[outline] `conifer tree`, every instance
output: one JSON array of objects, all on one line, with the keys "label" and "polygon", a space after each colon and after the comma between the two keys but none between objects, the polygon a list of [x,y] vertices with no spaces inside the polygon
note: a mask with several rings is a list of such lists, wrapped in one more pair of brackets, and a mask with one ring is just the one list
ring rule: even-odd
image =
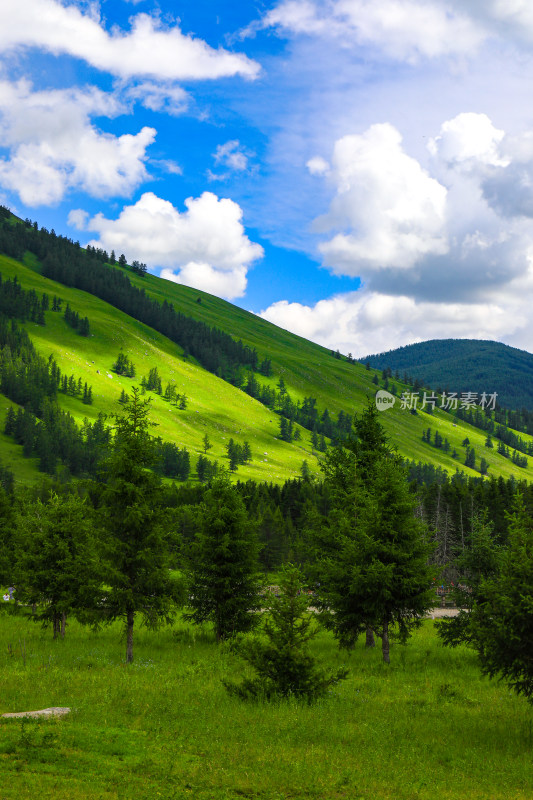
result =
[{"label": "conifer tree", "polygon": [[518,494],[515,498],[508,533],[509,547],[503,554],[499,570],[494,577],[481,581],[479,601],[474,605],[471,625],[474,643],[479,655],[483,672],[492,678],[497,677],[506,681],[516,693],[523,695],[533,704],[533,522],[525,507],[522,496]]},{"label": "conifer tree", "polygon": [[268,610],[264,631],[268,641],[256,637],[244,639],[237,643],[235,650],[256,672],[255,677],[245,679],[239,684],[228,681],[222,681],[229,692],[243,699],[270,699],[276,697],[303,699],[310,703],[325,695],[330,687],[346,677],[347,669],[341,668],[332,673],[319,668],[309,650],[309,642],[318,634],[318,627],[314,622],[308,610],[309,598],[307,592],[302,591],[303,578],[295,566],[289,564],[285,568],[280,579],[280,589],[278,598],[272,592],[267,603]]},{"label": "conifer tree", "polygon": [[164,515],[160,505],[161,491],[160,479],[149,469],[155,458],[153,439],[149,433],[150,423],[148,417],[150,401],[141,400],[139,387],[134,387],[124,415],[115,415],[116,425],[115,447],[107,465],[106,474],[107,480],[100,498],[101,519],[106,535],[104,539],[106,572],[106,582],[110,587],[106,602],[106,611],[109,619],[123,619],[126,635],[126,663],[133,661],[133,635],[135,616],[140,613],[145,624],[153,628],[171,620],[176,604],[181,599],[181,589],[169,572],[170,548],[170,533],[164,525]]},{"label": "conifer tree", "polygon": [[337,507],[328,524],[316,533],[320,587],[320,603],[325,612],[324,621],[333,631],[343,646],[352,647],[359,634],[367,628],[374,630],[382,639],[383,661],[389,663],[389,639],[392,626],[397,626],[401,642],[405,641],[434,603],[433,581],[437,573],[435,568],[428,566],[428,558],[432,549],[425,527],[415,516],[416,499],[410,494],[405,475],[401,467],[391,459],[384,458],[376,463],[371,489],[358,485],[347,508]]},{"label": "conifer tree", "polygon": [[184,617],[197,624],[209,621],[213,623],[217,643],[237,633],[250,630],[257,622],[256,610],[260,607],[259,589],[260,585],[258,558],[259,547],[256,532],[248,517],[241,497],[231,485],[227,476],[221,476],[213,481],[211,487],[205,494],[198,523],[198,530],[190,550],[188,570],[189,610]]},{"label": "conifer tree", "polygon": [[355,421],[356,439],[327,453],[322,467],[332,494],[333,509],[328,519],[321,519],[314,527],[316,553],[315,578],[321,583],[317,603],[324,610],[324,623],[332,629],[342,646],[351,647],[365,629],[375,630],[382,639],[383,660],[389,662],[389,633],[392,625],[397,625],[401,639],[405,640],[434,602],[432,583],[437,571],[426,564],[432,548],[425,527],[415,516],[416,499],[409,491],[405,473],[390,448],[375,406],[370,400],[363,414]]},{"label": "conifer tree", "polygon": [[500,571],[504,549],[495,541],[493,524],[488,518],[488,511],[473,514],[472,518],[470,540],[454,561],[453,565],[458,575],[453,594],[454,601],[459,611],[455,617],[445,617],[435,622],[437,633],[444,645],[452,647],[462,644],[473,645],[472,623],[472,608],[481,598],[481,585],[483,581],[493,578]]},{"label": "conifer tree", "polygon": [[16,527],[16,559],[13,579],[16,586],[16,599],[20,602],[38,606],[33,618],[46,624],[52,624],[54,638],[64,637],[67,614],[94,607],[101,594],[101,574],[97,557],[94,514],[89,506],[76,495],[59,496],[51,492],[46,504],[40,500],[23,503],[17,516]]}]

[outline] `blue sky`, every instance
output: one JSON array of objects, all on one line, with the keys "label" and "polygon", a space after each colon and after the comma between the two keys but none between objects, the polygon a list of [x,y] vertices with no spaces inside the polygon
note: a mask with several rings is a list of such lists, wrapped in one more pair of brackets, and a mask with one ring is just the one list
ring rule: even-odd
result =
[{"label": "blue sky", "polygon": [[491,338],[531,350],[531,303],[533,288],[533,112],[529,94],[533,75],[533,8],[528,0],[260,0],[253,2],[104,0],[100,4],[51,0],[2,0],[0,7],[0,200],[18,213],[70,237],[145,261],[155,274],[214,293],[306,337],[357,356],[431,338]]}]

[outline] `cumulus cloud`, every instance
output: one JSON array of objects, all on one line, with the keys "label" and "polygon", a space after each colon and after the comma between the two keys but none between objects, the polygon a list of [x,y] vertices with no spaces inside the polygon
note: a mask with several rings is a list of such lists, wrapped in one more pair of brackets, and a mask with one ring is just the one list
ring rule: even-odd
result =
[{"label": "cumulus cloud", "polygon": [[383,352],[398,346],[435,338],[452,338],[507,339],[517,336],[527,340],[531,333],[527,310],[517,302],[509,304],[495,299],[476,304],[458,303],[420,302],[408,296],[395,296],[362,290],[355,293],[340,295],[320,301],[313,306],[283,301],[275,303],[260,313],[261,317],[281,327],[325,346],[360,358],[371,353]]},{"label": "cumulus cloud", "polygon": [[[483,25],[470,17],[463,7],[439,0],[379,0],[325,0],[282,0],[255,27],[273,27],[287,34],[316,35],[341,39],[345,44],[375,45],[391,58],[413,61],[423,57],[432,58],[450,55],[470,54],[477,49],[487,35]],[[249,26],[248,32],[253,32],[254,26]]]},{"label": "cumulus cloud", "polygon": [[431,155],[449,169],[453,179],[458,182],[462,179],[456,173],[463,173],[479,188],[485,201],[494,212],[507,220],[520,217],[533,218],[533,130],[518,135],[510,136],[494,126],[487,115],[469,112],[460,114],[443,124],[440,132],[428,145]]},{"label": "cumulus cloud", "polygon": [[263,248],[246,237],[242,221],[242,211],[239,205],[230,199],[220,198],[210,192],[205,192],[199,197],[185,200],[186,211],[180,212],[171,203],[148,191],[133,205],[124,207],[117,220],[106,219],[101,213],[92,218],[87,228],[99,234],[99,238],[90,244],[125,253],[129,260],[136,259],[148,263],[150,267],[163,267],[162,277],[230,298],[242,296],[246,288],[246,274],[252,263],[263,256]]},{"label": "cumulus cloud", "polygon": [[334,196],[328,213],[317,221],[321,231],[344,227],[344,231],[318,245],[326,266],[336,273],[360,277],[364,287],[356,292],[328,298],[310,306],[281,300],[260,313],[265,319],[329,347],[360,356],[429,338],[456,337],[500,339],[530,350],[533,324],[529,311],[533,298],[533,131],[510,137],[483,114],[463,113],[443,123],[438,134],[429,143],[430,157],[427,170],[405,153],[398,132],[389,125],[372,126],[362,135],[344,137],[336,142],[330,169],[323,177],[333,188]]},{"label": "cumulus cloud", "polygon": [[329,213],[317,221],[315,228],[323,231],[338,228],[349,228],[349,233],[338,233],[330,240],[319,245],[325,263],[336,273],[356,276],[366,272],[391,267],[409,270],[423,255],[447,253],[448,247],[445,222],[447,189],[424,170],[417,161],[404,152],[400,133],[391,124],[375,124],[363,134],[346,136],[335,142],[330,177],[336,191]]},{"label": "cumulus cloud", "polygon": [[428,146],[432,156],[427,169],[405,152],[399,132],[389,124],[372,125],[364,134],[341,137],[335,144],[330,169],[323,177],[334,193],[328,212],[315,221],[315,231],[332,235],[317,245],[325,266],[335,273],[360,278],[370,289],[384,294],[412,296],[420,301],[449,300],[453,298],[462,302],[480,302],[491,289],[504,286],[527,271],[530,251],[533,246],[533,134],[528,131],[520,136],[509,137],[484,114],[463,113],[445,122]]},{"label": "cumulus cloud", "polygon": [[212,79],[237,75],[252,79],[259,75],[259,65],[242,54],[236,54],[220,48],[216,50],[210,47],[203,41],[182,33],[178,25],[164,27],[159,19],[140,12],[132,18],[130,31],[114,28],[111,33],[106,30],[93,4],[87,14],[75,5],[64,5],[56,0],[3,0],[0,4],[0,51],[34,47],[56,54],[67,54],[85,61],[92,66],[122,78],[144,76],[167,80],[195,80]]},{"label": "cumulus cloud", "polygon": [[8,150],[8,156],[0,159],[0,185],[18,193],[23,203],[34,206],[59,202],[70,188],[81,189],[96,197],[127,195],[147,176],[145,165],[147,147],[154,141],[156,131],[152,128],[144,127],[136,135],[126,134],[118,137],[99,131],[90,121],[91,115],[113,116],[122,109],[115,98],[95,89],[56,90],[35,92],[27,81],[21,81],[15,84],[0,80],[0,146]]},{"label": "cumulus cloud", "polygon": [[486,114],[480,113],[467,112],[458,115],[453,119],[443,123],[439,135],[429,141],[428,148],[433,155],[437,156],[451,166],[467,169],[477,169],[481,166],[505,166],[509,163],[508,159],[503,158],[501,152],[501,145],[505,132],[496,128]]},{"label": "cumulus cloud", "polygon": [[182,267],[178,273],[168,269],[163,269],[160,274],[161,278],[184,285],[190,286],[226,299],[233,299],[244,295],[247,287],[247,267],[238,267],[230,271],[217,270],[209,264],[204,263],[190,262]]}]

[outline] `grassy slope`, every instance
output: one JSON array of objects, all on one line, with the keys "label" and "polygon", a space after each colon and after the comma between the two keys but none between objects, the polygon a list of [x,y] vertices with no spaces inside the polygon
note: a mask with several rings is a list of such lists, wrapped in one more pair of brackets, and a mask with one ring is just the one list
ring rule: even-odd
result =
[{"label": "grassy slope", "polygon": [[[87,315],[91,322],[91,336],[87,339],[79,336],[66,325],[61,314],[46,312],[46,327],[28,323],[26,327],[37,349],[46,356],[53,354],[63,372],[73,374],[92,385],[94,402],[92,406],[83,405],[79,399],[59,395],[60,404],[80,422],[85,417],[95,419],[100,410],[108,414],[120,411],[117,401],[122,389],[128,390],[156,364],[164,383],[175,379],[179,393],[185,392],[189,400],[188,408],[182,412],[151,392],[153,412],[152,417],[158,424],[155,433],[164,439],[189,448],[193,464],[201,450],[201,441],[206,433],[214,446],[207,456],[222,460],[225,455],[225,446],[232,436],[237,442],[250,441],[254,458],[248,467],[239,467],[237,477],[279,481],[298,475],[304,458],[317,468],[317,461],[312,455],[307,435],[302,442],[286,444],[276,438],[278,428],[277,417],[259,403],[220,379],[181,357],[181,349],[161,335],[91,295],[55,283],[43,278],[32,268],[0,256],[0,272],[6,277],[17,274],[24,288],[61,296],[74,309]],[[115,375],[110,369],[121,347],[130,357],[136,366],[138,379],[132,380]],[[12,453],[21,450],[2,434],[1,443],[4,464],[12,464],[21,480],[32,478],[26,461],[23,475],[12,460]],[[4,397],[0,402],[0,419],[4,418],[9,402]]]},{"label": "grassy slope", "polygon": [[[292,398],[302,400],[306,395],[319,398],[320,411],[327,406],[330,411],[361,412],[368,397],[373,397],[376,388],[372,382],[375,370],[367,371],[362,364],[350,364],[332,357],[329,350],[282,329],[225,301],[191,288],[164,281],[154,276],[138,277],[128,272],[136,285],[145,287],[146,291],[161,302],[166,299],[174,303],[177,310],[220,328],[256,347],[260,355],[272,358],[275,380],[282,375]],[[429,427],[440,432],[460,454],[460,461],[464,461],[463,441],[467,436],[476,452],[477,458],[485,457],[490,465],[489,474],[533,478],[533,465],[521,470],[494,451],[484,447],[486,434],[460,421],[455,425],[450,415],[437,410],[432,417],[422,412],[417,417],[401,409],[398,401],[394,408],[382,414],[382,421],[391,439],[405,457],[442,466],[452,474],[458,465],[469,474],[478,475],[444,453],[423,443],[421,439],[423,430]],[[409,388],[401,382],[396,382],[398,393]],[[533,438],[521,433],[522,439],[529,440]],[[199,296],[203,302],[196,303]]]},{"label": "grassy slope", "polygon": [[[301,442],[286,444],[277,439],[278,417],[243,393],[199,367],[191,360],[184,360],[180,348],[161,335],[93,296],[43,278],[36,263],[30,257],[24,265],[0,255],[0,271],[6,278],[17,274],[24,288],[61,296],[75,310],[88,316],[91,322],[91,337],[84,340],[64,324],[61,314],[46,313],[46,328],[29,323],[26,327],[38,349],[46,356],[53,352],[63,372],[79,376],[93,386],[94,404],[86,407],[77,399],[59,396],[61,403],[79,422],[86,416],[93,420],[100,410],[108,414],[121,410],[116,401],[122,388],[126,390],[157,364],[164,384],[171,379],[176,381],[178,391],[186,393],[190,403],[186,411],[179,411],[153,393],[153,417],[158,422],[157,435],[190,449],[193,465],[201,449],[202,438],[206,432],[214,446],[208,456],[223,460],[228,439],[250,440],[254,459],[248,467],[239,467],[238,477],[279,482],[297,475],[305,458],[316,473],[319,465],[311,450],[309,432],[302,429]],[[161,301],[165,298],[173,302],[177,310],[216,326],[258,349],[259,355],[271,357],[275,375],[272,379],[258,378],[274,385],[282,375],[293,400],[313,396],[318,398],[319,410],[359,412],[374,393],[373,371],[332,358],[328,350],[287,332],[249,313],[213,296],[150,276],[143,278],[128,273],[132,281]],[[489,474],[533,478],[533,460],[527,469],[519,469],[492,450],[484,448],[485,434],[463,423],[454,424],[449,416],[438,411],[431,417],[424,413],[414,416],[400,409],[397,401],[395,408],[383,413],[382,420],[391,438],[403,456],[445,467],[452,474],[457,466],[473,475],[480,475],[463,467],[464,453],[461,443],[467,435],[479,458],[484,455],[490,465]],[[4,464],[11,464],[19,481],[29,481],[37,478],[32,462],[22,459],[20,449],[0,433],[0,451]],[[421,442],[422,431],[429,426],[437,428],[461,456],[459,461]],[[121,347],[135,364],[138,378],[134,381],[111,374],[110,369]],[[0,425],[9,402],[0,397]]]}]

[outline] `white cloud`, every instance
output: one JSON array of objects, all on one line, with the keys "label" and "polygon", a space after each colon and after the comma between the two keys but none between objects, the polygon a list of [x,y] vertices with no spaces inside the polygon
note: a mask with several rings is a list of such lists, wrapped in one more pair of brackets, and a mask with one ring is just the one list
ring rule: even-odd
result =
[{"label": "white cloud", "polygon": [[375,124],[363,134],[346,136],[335,142],[330,177],[336,191],[329,213],[317,221],[316,228],[322,231],[349,227],[349,233],[339,233],[319,247],[325,262],[335,273],[355,276],[389,267],[409,269],[425,255],[446,253],[448,249],[445,222],[447,189],[424,170],[417,161],[403,152],[401,136],[395,128],[388,124]]},{"label": "white cloud", "polygon": [[187,92],[179,86],[172,84],[164,84],[147,81],[128,87],[125,91],[126,98],[138,101],[146,108],[156,112],[162,112],[173,116],[177,116],[187,111],[189,103],[189,96]]},{"label": "white cloud", "polygon": [[81,209],[73,209],[69,212],[67,220],[68,225],[76,229],[81,231],[86,230],[89,217],[89,213]]},{"label": "white cloud", "polygon": [[226,166],[235,171],[245,171],[248,167],[249,156],[254,155],[248,151],[240,144],[239,140],[231,140],[221,145],[218,145],[213,156],[216,164]]},{"label": "white cloud", "polygon": [[89,229],[99,234],[99,239],[90,243],[117,252],[124,252],[129,259],[138,259],[153,267],[165,267],[163,277],[231,298],[242,296],[246,288],[246,272],[252,263],[263,256],[263,247],[247,239],[242,222],[242,210],[238,204],[227,198],[219,199],[214,193],[204,192],[199,198],[189,198],[185,201],[186,211],[180,212],[170,203],[149,192],[144,194],[136,204],[124,207],[117,220],[107,219],[100,213],[89,222]]},{"label": "white cloud", "polygon": [[458,338],[501,339],[517,337],[527,341],[531,334],[531,324],[526,310],[517,303],[499,302],[495,299],[476,304],[456,303],[418,302],[408,296],[394,296],[362,290],[358,292],[335,296],[310,306],[282,301],[275,303],[260,313],[261,317],[283,328],[330,348],[359,357],[392,349],[398,346],[434,338]]},{"label": "white cloud", "polygon": [[443,123],[440,134],[429,142],[428,147],[433,156],[437,156],[451,166],[469,169],[477,168],[481,165],[500,166],[505,166],[509,163],[507,159],[502,158],[500,146],[505,134],[503,130],[497,129],[486,114],[467,112],[458,115],[452,119]]},{"label": "white cloud", "polygon": [[362,277],[363,287],[359,291],[322,300],[311,306],[281,301],[261,312],[261,316],[287,329],[334,349],[360,356],[431,338],[490,338],[530,350],[533,333],[533,321],[529,312],[533,299],[533,130],[510,136],[498,129],[485,114],[463,113],[445,122],[429,146],[432,156],[428,167],[439,175],[439,182],[403,150],[398,132],[389,125],[372,126],[364,135],[343,137],[335,143],[331,172],[326,177],[335,191],[328,214],[318,220],[323,229],[345,228],[320,246],[326,264],[337,273]]},{"label": "white cloud", "polygon": [[306,162],[306,166],[309,171],[311,175],[327,175],[330,171],[330,166],[326,160],[319,156],[314,156]]},{"label": "white cloud", "polygon": [[[340,38],[345,44],[375,45],[390,57],[402,60],[414,61],[422,57],[432,58],[451,55],[473,54],[487,34],[480,21],[473,20],[463,8],[454,8],[452,3],[436,0],[379,0],[305,0],[284,0],[269,11],[256,27],[275,27],[286,33]],[[249,31],[253,32],[254,26],[250,26]]]},{"label": "white cloud", "polygon": [[23,203],[32,206],[59,202],[70,188],[77,188],[97,197],[128,195],[147,175],[145,165],[147,147],[155,140],[155,129],[143,127],[136,135],[126,134],[118,137],[100,131],[91,124],[90,116],[95,114],[110,116],[117,114],[121,109],[116,99],[95,89],[80,89],[33,92],[30,84],[24,80],[14,84],[0,80],[0,146],[10,151],[8,157],[0,159],[0,185],[18,193]]},{"label": "white cloud", "polygon": [[239,140],[230,140],[223,144],[217,146],[215,153],[213,153],[213,158],[216,166],[226,168],[226,171],[216,173],[210,170],[207,171],[207,176],[210,181],[224,181],[231,177],[233,173],[239,173],[252,172],[254,168],[250,168],[249,161],[256,154],[247,149],[241,144]]},{"label": "white cloud", "polygon": [[210,265],[205,263],[190,262],[182,267],[178,273],[168,269],[163,269],[160,274],[161,278],[192,287],[226,299],[235,299],[244,295],[247,287],[247,267],[241,267],[228,271],[217,270]]},{"label": "white cloud", "polygon": [[131,19],[131,31],[125,32],[115,27],[110,34],[106,31],[94,5],[85,14],[75,5],[64,5],[56,0],[3,0],[0,4],[0,51],[34,47],[56,54],[67,54],[84,60],[92,66],[122,78],[147,76],[165,80],[210,79],[239,75],[253,79],[259,74],[259,65],[242,54],[235,54],[223,49],[212,49],[204,41],[183,34],[178,25],[164,27],[159,19],[140,12]]},{"label": "white cloud", "polygon": [[[533,131],[527,131],[519,135],[509,136],[502,130],[496,128],[487,115],[469,112],[460,114],[442,125],[439,135],[429,141],[428,148],[435,159],[441,162],[453,173],[461,173],[479,188],[483,198],[494,212],[507,220],[522,217],[533,218]],[[509,232],[509,221],[502,230]]]}]

